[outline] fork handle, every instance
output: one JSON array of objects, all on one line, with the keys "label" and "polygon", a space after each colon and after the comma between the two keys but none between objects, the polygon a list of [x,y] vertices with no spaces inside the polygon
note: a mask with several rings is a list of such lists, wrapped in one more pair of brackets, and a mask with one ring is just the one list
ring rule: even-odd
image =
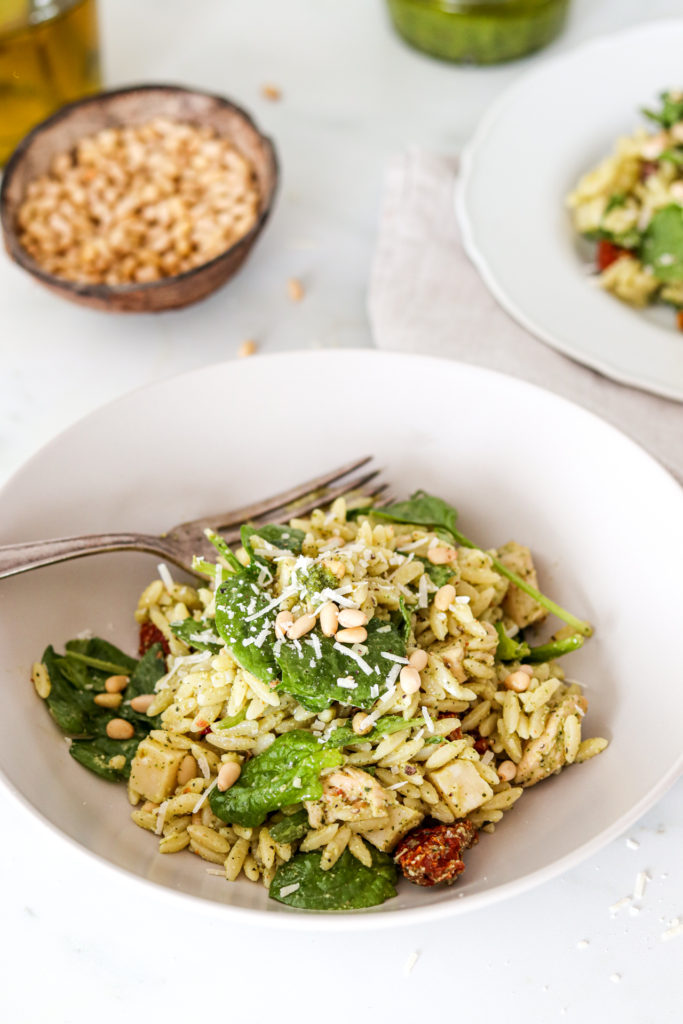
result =
[{"label": "fork handle", "polygon": [[160,538],[149,535],[130,533],[112,533],[106,534],[45,540],[0,546],[0,579],[33,569],[93,554],[127,550],[145,552],[155,554],[176,562],[176,557]]}]

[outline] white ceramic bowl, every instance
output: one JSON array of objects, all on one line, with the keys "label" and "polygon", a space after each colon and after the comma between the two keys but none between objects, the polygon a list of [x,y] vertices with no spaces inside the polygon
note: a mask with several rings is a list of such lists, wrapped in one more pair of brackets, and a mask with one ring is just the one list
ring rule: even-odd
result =
[{"label": "white ceramic bowl", "polygon": [[594,248],[576,237],[564,202],[582,174],[611,152],[617,139],[648,123],[639,113],[641,106],[657,107],[659,92],[682,85],[683,20],[665,20],[642,25],[587,43],[572,51],[540,62],[501,96],[481,122],[463,157],[456,204],[465,247],[495,297],[516,320],[558,350],[621,382],[683,401],[683,336],[677,328],[674,308],[662,304],[636,311],[598,287],[591,275],[594,264]]},{"label": "white ceramic bowl", "polygon": [[190,854],[159,856],[154,838],[131,824],[124,788],[97,779],[70,758],[63,740],[29,682],[30,665],[50,642],[58,646],[87,627],[134,652],[137,632],[132,616],[140,590],[156,573],[153,557],[122,553],[63,564],[0,582],[0,667],[4,720],[0,767],[9,785],[38,816],[97,857],[139,879],[212,903],[216,913],[246,913],[277,925],[337,928],[407,922],[483,906],[536,884],[573,865],[628,827],[680,773],[683,759],[680,724],[683,714],[679,640],[683,570],[683,492],[663,469],[623,435],[585,411],[521,381],[455,362],[363,351],[288,354],[208,367],[143,389],[104,407],[59,436],[21,469],[0,494],[0,542],[117,529],[160,531],[176,522],[264,496],[367,451],[375,452],[397,495],[421,486],[448,497],[460,510],[462,531],[487,547],[514,538],[533,547],[545,591],[595,624],[596,636],[565,663],[571,675],[584,683],[589,702],[584,735],[606,735],[612,743],[604,754],[530,790],[493,835],[485,835],[467,857],[467,871],[455,887],[426,890],[402,882],[398,897],[373,911],[339,915],[309,915],[268,900],[264,888],[244,881],[232,886],[206,873],[204,863]]}]

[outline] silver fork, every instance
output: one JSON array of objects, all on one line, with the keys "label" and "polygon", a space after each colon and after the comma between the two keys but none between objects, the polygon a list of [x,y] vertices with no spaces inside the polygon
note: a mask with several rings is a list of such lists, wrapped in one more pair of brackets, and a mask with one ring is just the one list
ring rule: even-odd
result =
[{"label": "silver fork", "polygon": [[[239,540],[241,525],[247,522],[263,525],[268,522],[280,522],[309,513],[315,508],[326,505],[348,492],[362,488],[377,476],[379,471],[367,468],[357,476],[351,475],[367,466],[373,456],[366,456],[262,501],[223,513],[178,524],[159,536],[135,533],[111,533],[62,538],[0,546],[0,579],[33,569],[88,555],[126,550],[150,553],[167,560],[188,572],[198,575],[192,568],[193,555],[201,556],[215,552],[203,532],[207,529],[221,533],[228,544]],[[378,485],[366,493],[374,498],[383,491],[385,485]]]}]

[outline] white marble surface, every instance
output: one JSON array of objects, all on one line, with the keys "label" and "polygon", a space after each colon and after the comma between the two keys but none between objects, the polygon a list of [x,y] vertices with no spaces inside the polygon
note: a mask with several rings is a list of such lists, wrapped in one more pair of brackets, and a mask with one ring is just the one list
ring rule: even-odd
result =
[{"label": "white marble surface", "polygon": [[[660,937],[674,917],[683,916],[683,882],[679,868],[683,826],[683,782],[653,808],[627,836],[554,882],[495,908],[436,925],[335,938],[240,928],[216,915],[135,888],[45,830],[4,791],[0,791],[4,841],[0,848],[2,899],[0,1018],[8,1024],[118,1022],[124,1013],[136,1021],[148,1012],[170,1022],[199,1018],[265,1020],[264,995],[282,1024],[323,1016],[328,1021],[401,1019],[432,1012],[475,1022],[497,1017],[511,1024],[565,1020],[595,1022],[607,1016],[634,1024],[680,1020],[682,937],[665,943]],[[250,0],[205,0],[191,5],[185,0],[101,0],[107,76],[111,85],[140,81],[177,81],[221,91],[249,108],[277,143],[284,171],[276,215],[249,263],[234,283],[199,307],[155,318],[110,318],[59,302],[0,257],[2,313],[0,391],[0,480],[54,433],[104,401],[151,380],[232,356],[246,337],[257,339],[262,352],[321,346],[370,345],[364,306],[383,170],[388,155],[412,142],[451,152],[461,147],[488,102],[528,65],[482,70],[448,68],[410,51],[392,35],[379,0]],[[639,0],[575,0],[572,24],[557,48],[643,19],[681,13],[680,0],[650,0],[645,10]],[[653,878],[638,906],[609,913],[609,906],[630,892],[641,869]],[[308,293],[299,306],[286,299],[287,277],[300,276]],[[283,87],[280,104],[261,99],[259,86],[269,80]],[[409,976],[403,968],[414,950],[421,954]]]}]

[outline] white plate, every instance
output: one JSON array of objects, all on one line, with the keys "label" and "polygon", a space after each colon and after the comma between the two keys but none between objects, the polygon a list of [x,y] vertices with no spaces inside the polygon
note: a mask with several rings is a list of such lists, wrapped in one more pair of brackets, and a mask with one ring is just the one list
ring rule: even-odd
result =
[{"label": "white plate", "polygon": [[589,249],[574,236],[564,199],[581,174],[610,152],[617,138],[644,124],[639,108],[655,103],[660,91],[682,85],[683,19],[654,22],[587,44],[565,55],[548,60],[518,81],[489,111],[464,154],[456,202],[465,248],[494,295],[514,318],[556,349],[615,379],[683,402],[683,335],[677,329],[672,307],[656,307],[644,312],[630,308],[599,288],[590,277]]},{"label": "white plate", "polygon": [[630,825],[675,780],[682,767],[683,688],[680,677],[680,590],[683,577],[683,493],[669,475],[637,446],[591,414],[529,384],[475,367],[415,356],[349,351],[262,357],[205,368],[140,390],[88,416],[38,453],[0,493],[0,542],[119,529],[157,531],[186,519],[259,498],[365,452],[374,451],[397,495],[421,486],[447,497],[460,509],[462,530],[487,547],[514,538],[533,546],[544,590],[596,625],[596,637],[566,662],[570,673],[585,684],[589,703],[585,734],[610,737],[608,752],[530,790],[493,835],[485,835],[468,856],[467,871],[455,887],[426,890],[402,883],[398,898],[371,912],[329,916],[294,912],[266,898],[265,889],[247,882],[231,885],[206,873],[206,864],[190,854],[159,856],[154,838],[131,823],[124,788],[100,780],[77,765],[29,682],[30,665],[50,642],[58,646],[87,627],[133,652],[136,646],[135,608],[140,590],[157,573],[153,557],[125,553],[87,558],[0,582],[0,678],[4,723],[0,767],[10,785],[42,819],[100,859],[146,881],[213,903],[214,912],[239,911],[278,924],[336,928],[399,923],[480,907],[541,882],[583,859]]}]

